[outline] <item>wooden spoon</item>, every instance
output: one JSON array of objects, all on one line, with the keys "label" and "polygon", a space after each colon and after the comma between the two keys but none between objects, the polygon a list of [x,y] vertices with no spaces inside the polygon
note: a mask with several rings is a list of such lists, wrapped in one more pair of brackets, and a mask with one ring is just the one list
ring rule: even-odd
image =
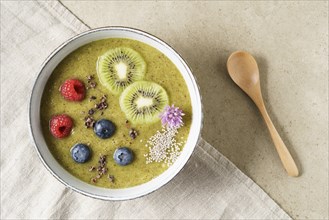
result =
[{"label": "wooden spoon", "polygon": [[268,114],[264,104],[262,96],[260,87],[259,70],[256,61],[251,54],[243,51],[236,51],[229,56],[227,63],[227,68],[230,76],[235,83],[252,99],[258,108],[262,115],[265,121],[272,138],[277,151],[284,167],[287,172],[289,176],[297,177],[299,173],[298,169],[292,157],[273,124]]}]

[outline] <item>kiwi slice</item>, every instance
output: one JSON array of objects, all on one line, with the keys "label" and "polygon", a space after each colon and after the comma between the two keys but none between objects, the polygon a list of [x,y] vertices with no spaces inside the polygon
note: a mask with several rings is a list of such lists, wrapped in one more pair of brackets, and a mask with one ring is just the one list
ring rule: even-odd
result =
[{"label": "kiwi slice", "polygon": [[165,106],[168,105],[169,101],[167,93],[164,88],[157,84],[157,83],[145,81],[137,81],[126,88],[122,93],[120,97],[120,105],[121,109],[125,114],[128,120],[132,122],[133,124],[152,123],[160,120],[159,114],[164,111]]},{"label": "kiwi slice", "polygon": [[111,49],[98,58],[96,69],[97,70],[97,74],[101,83],[114,94],[120,94],[125,88],[131,84],[136,81],[142,80],[146,71],[146,64],[144,60],[140,54],[134,50],[130,48],[124,47],[120,47]]}]

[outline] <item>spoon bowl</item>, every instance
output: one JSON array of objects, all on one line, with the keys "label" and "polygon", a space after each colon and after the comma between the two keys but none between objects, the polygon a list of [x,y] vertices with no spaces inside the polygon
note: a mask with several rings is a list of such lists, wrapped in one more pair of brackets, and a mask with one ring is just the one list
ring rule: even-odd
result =
[{"label": "spoon bowl", "polygon": [[253,56],[247,52],[243,51],[236,51],[230,55],[227,62],[227,66],[228,72],[233,81],[252,99],[260,111],[261,115],[262,115],[270,133],[275,146],[284,167],[288,174],[295,177],[299,175],[298,169],[289,151],[284,143],[281,138],[273,124],[268,114],[264,104],[261,92],[260,84],[259,71],[257,63]]},{"label": "spoon bowl", "polygon": [[232,53],[230,57],[228,59],[227,66],[230,76],[235,83],[242,89],[246,92],[247,91],[259,82],[259,72],[257,63],[255,59],[249,53],[241,51],[237,51],[237,52]]}]

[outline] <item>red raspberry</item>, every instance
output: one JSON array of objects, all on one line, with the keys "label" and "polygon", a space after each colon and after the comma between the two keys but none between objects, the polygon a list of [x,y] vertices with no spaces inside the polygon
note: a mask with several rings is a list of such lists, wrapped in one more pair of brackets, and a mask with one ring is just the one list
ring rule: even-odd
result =
[{"label": "red raspberry", "polygon": [[65,114],[60,114],[62,115],[56,115],[51,118],[49,126],[50,126],[50,131],[54,137],[59,138],[63,138],[69,136],[73,126],[73,120],[69,116]]},{"label": "red raspberry", "polygon": [[80,101],[84,99],[85,97],[85,88],[84,84],[80,80],[74,79],[68,79],[61,85],[60,90],[61,94],[66,100],[73,101]]}]

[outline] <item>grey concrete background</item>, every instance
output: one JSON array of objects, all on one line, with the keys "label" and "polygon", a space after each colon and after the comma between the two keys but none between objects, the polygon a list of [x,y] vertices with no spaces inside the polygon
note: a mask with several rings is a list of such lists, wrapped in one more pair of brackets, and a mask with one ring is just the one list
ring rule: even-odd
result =
[{"label": "grey concrete background", "polygon": [[[203,99],[205,119],[202,137],[226,156],[258,184],[285,210],[295,219],[328,219],[328,1],[314,2],[309,1],[295,2],[276,2],[254,1],[247,2],[207,1],[180,2],[166,1],[157,2],[113,1],[68,1],[64,0],[63,4],[85,23],[92,28],[113,25],[135,27],[154,34],[174,47],[189,63],[199,83]],[[262,91],[269,114],[286,144],[296,159],[302,174],[297,178],[288,177],[284,171],[266,128],[254,104],[229,78],[226,68],[226,60],[231,52],[242,49],[249,51],[255,56],[260,68]]]}]

